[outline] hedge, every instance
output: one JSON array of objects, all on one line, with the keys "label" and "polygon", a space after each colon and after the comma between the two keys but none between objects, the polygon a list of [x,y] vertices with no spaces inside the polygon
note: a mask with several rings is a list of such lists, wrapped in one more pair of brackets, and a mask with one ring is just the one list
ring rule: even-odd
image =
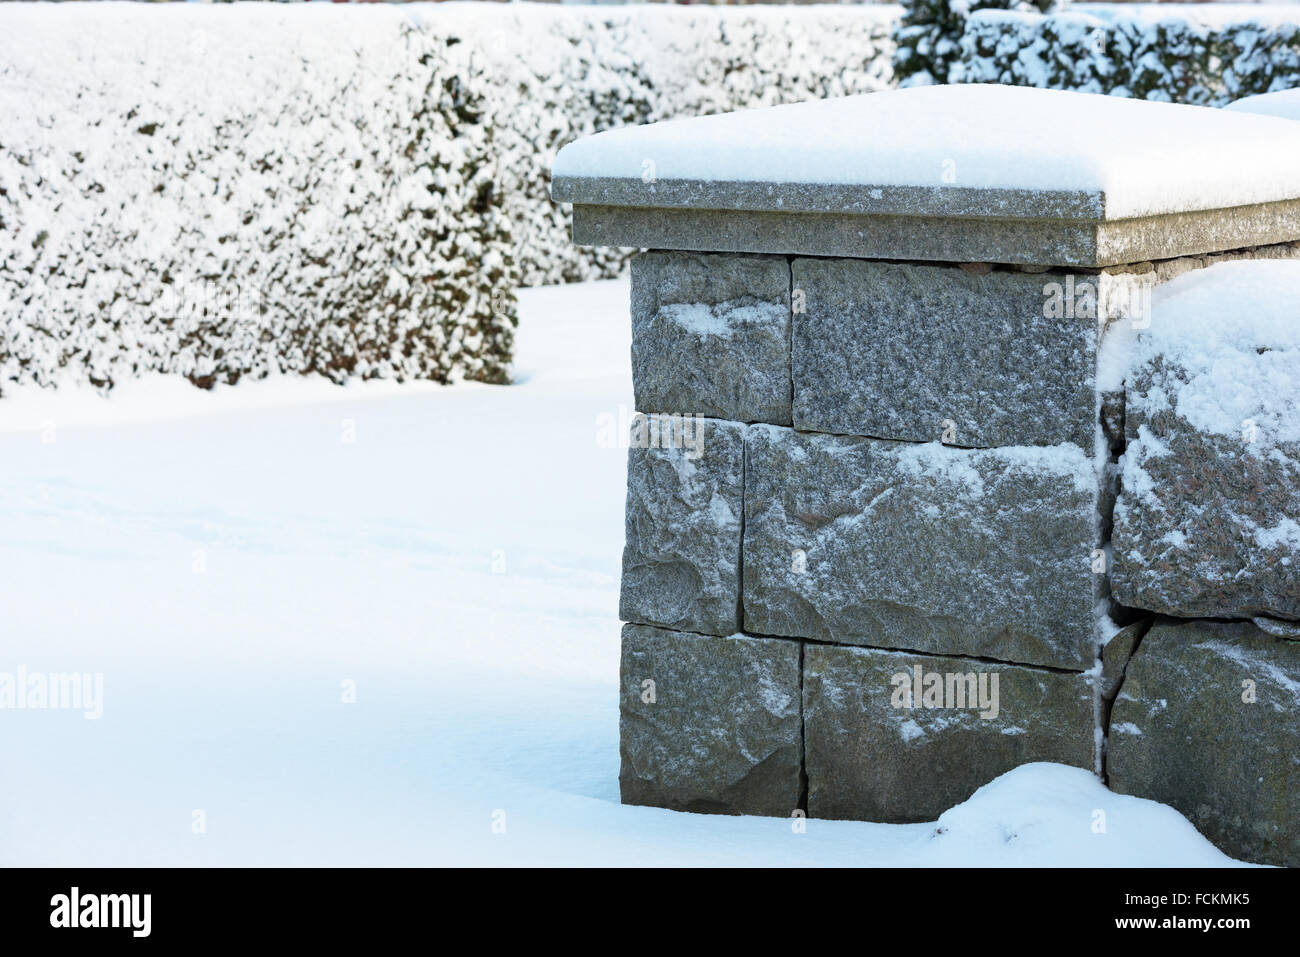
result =
[{"label": "hedge", "polygon": [[88,381],[102,389],[143,372],[173,373],[204,387],[279,371],[368,378],[505,381],[511,353],[517,264],[499,176],[487,80],[464,45],[415,28],[399,15],[348,16],[346,10],[312,11],[314,29],[304,30],[301,10],[257,5],[239,8],[102,8],[80,5],[6,8],[0,17],[0,272],[0,384]]},{"label": "hedge", "polygon": [[894,75],[902,87],[951,83],[950,72],[959,61],[961,53],[961,39],[972,14],[984,10],[1048,11],[1056,4],[1054,0],[913,0],[902,0],[903,13],[892,33],[896,46],[893,58]]},{"label": "hedge", "polygon": [[281,372],[369,378],[506,381],[515,323],[515,286],[615,275],[629,252],[575,247],[568,237],[568,210],[549,201],[549,163],[562,144],[600,129],[673,117],[880,89],[889,83],[893,8],[575,8],[521,4],[448,4],[389,7],[68,5],[2,5],[0,13],[0,284],[0,391],[9,383],[89,382],[102,389],[147,371],[178,374],[203,387]]},{"label": "hedge", "polygon": [[1167,12],[1126,8],[1105,18],[1078,12],[1043,15],[986,11],[971,16],[961,40],[960,60],[951,73],[952,82],[1001,83],[1092,92],[1172,102],[1219,106],[1248,95],[1300,86],[1300,25],[1272,12],[1231,11],[1239,21],[1221,13],[1209,20],[1202,11]]}]

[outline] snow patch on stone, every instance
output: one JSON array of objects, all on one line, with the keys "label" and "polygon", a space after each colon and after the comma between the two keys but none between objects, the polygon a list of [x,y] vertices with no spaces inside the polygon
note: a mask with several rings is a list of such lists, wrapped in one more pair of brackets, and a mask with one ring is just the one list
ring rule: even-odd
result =
[{"label": "snow patch on stone", "polygon": [[[1245,449],[1267,447],[1253,440],[1263,436],[1277,442],[1300,442],[1300,299],[1300,261],[1249,260],[1222,263],[1184,274],[1155,290],[1149,329],[1135,329],[1123,322],[1105,338],[1099,358],[1099,386],[1111,392],[1143,365],[1157,362],[1182,368],[1175,395],[1163,384],[1142,395],[1130,394],[1129,402],[1140,403],[1149,415],[1171,407],[1176,402],[1178,413],[1199,431],[1230,437],[1243,437]],[[1148,433],[1141,439],[1150,446],[1149,454],[1162,454]]]}]

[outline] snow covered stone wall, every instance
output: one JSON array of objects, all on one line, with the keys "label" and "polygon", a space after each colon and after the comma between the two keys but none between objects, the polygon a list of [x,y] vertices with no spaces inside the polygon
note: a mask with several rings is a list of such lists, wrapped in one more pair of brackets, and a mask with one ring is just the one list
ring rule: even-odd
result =
[{"label": "snow covered stone wall", "polygon": [[1108,359],[1125,365],[1125,449],[1114,539],[1114,588],[1122,602],[1179,617],[1300,619],[1300,379],[1300,313],[1294,299],[1300,288],[1300,262],[1238,262],[1221,264],[1177,278],[1159,291],[1151,327],[1140,331],[1133,342],[1112,345]]},{"label": "snow covered stone wall", "polygon": [[1010,84],[1101,93],[1161,101],[1221,106],[1237,98],[1300,85],[1300,23],[1293,12],[1258,11],[1248,7],[1217,14],[1200,7],[1171,12],[1134,5],[1122,7],[1116,12],[1061,12],[1044,15],[1014,11],[982,10],[968,18],[948,80],[954,82]]},{"label": "snow covered stone wall", "polygon": [[396,12],[301,11],[270,7],[157,9],[109,4],[86,7],[9,5],[0,14],[0,275],[0,383],[88,381],[102,388],[150,370],[183,375],[200,387],[280,371],[346,377],[505,380],[511,352],[517,274],[489,106],[490,85],[463,45],[414,28]]},{"label": "snow covered stone wall", "polygon": [[[1091,770],[1125,792],[1172,803],[1228,853],[1263,862],[1300,865],[1300,605],[1300,484],[1295,290],[1300,289],[1300,124],[1226,111],[1045,90],[943,85],[604,133],[565,148],[554,165],[555,193],[574,204],[576,238],[651,248],[632,268],[633,376],[638,413],[630,439],[622,601],[621,793],[625,802],[715,812],[904,822],[932,820],[994,778],[1026,762],[1051,761]],[[643,156],[674,172],[649,186],[638,178]],[[1079,128],[1109,130],[1106,138],[1072,137]],[[1208,159],[1187,171],[1186,154]]]},{"label": "snow covered stone wall", "polygon": [[1182,809],[1213,841],[1251,859],[1294,866],[1300,859],[1300,795],[1294,761],[1300,742],[1295,716],[1300,708],[1300,381],[1300,264],[1294,249],[1273,251],[1284,262],[1261,259],[1214,263],[1176,275],[1155,291],[1149,325],[1118,329],[1104,347],[1099,369],[1105,390],[1122,390],[1124,415],[1111,552],[1113,593],[1119,602],[1166,616],[1142,638],[1111,712],[1108,768],[1114,789],[1162,800]]}]

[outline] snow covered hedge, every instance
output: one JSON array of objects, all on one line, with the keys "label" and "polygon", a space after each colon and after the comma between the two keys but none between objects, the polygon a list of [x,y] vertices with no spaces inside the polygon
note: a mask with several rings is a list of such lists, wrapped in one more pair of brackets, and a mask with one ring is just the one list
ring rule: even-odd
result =
[{"label": "snow covered hedge", "polygon": [[462,3],[359,8],[308,6],[163,7],[106,3],[50,6],[0,3],[0,384],[86,380],[102,388],[146,370],[182,374],[201,387],[277,371],[364,377],[505,380],[510,362],[516,285],[577,280],[619,272],[627,253],[572,246],[566,210],[549,201],[549,166],[560,145],[611,126],[878,89],[889,84],[893,8],[592,8]]},{"label": "snow covered hedge", "polygon": [[1237,98],[1300,85],[1300,26],[1284,11],[1231,10],[1213,13],[1199,8],[1171,13],[1125,6],[1103,17],[1082,13],[1032,14],[986,10],[970,17],[961,40],[960,60],[949,73],[952,82],[1001,83],[1112,94],[1154,100],[1220,106]]},{"label": "snow covered hedge", "polygon": [[339,10],[312,11],[317,29],[304,29],[296,10],[211,8],[23,7],[4,10],[0,38],[0,376],[0,384],[85,379],[102,388],[146,370],[180,374],[201,386],[279,371],[362,377],[505,380],[513,336],[515,268],[482,72],[450,39],[413,28],[399,16],[356,17]]},{"label": "snow covered hedge", "polygon": [[523,281],[527,286],[615,275],[631,255],[627,250],[576,248],[569,238],[569,210],[549,202],[549,167],[560,147],[580,137],[612,127],[761,106],[874,91],[891,85],[891,26],[900,11],[894,6],[722,7],[499,5],[454,3],[422,8],[421,24],[437,32],[454,28],[480,46],[494,84],[499,140],[509,159],[503,170]]},{"label": "snow covered hedge", "polygon": [[973,12],[987,9],[1046,12],[1056,6],[1056,0],[902,0],[903,14],[892,32],[896,45],[893,59],[894,73],[901,87],[949,83],[949,73],[960,57],[960,41]]}]

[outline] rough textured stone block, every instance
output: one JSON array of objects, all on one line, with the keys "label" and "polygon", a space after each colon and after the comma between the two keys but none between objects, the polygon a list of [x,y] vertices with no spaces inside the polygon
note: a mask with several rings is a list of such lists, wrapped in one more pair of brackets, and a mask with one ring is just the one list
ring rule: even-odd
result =
[{"label": "rough textured stone block", "polygon": [[990,658],[1086,671],[1095,663],[1095,599],[1101,594],[1102,576],[1093,573],[1093,552],[1099,537],[1098,482],[1091,462],[1077,446],[980,450],[807,434],[760,424],[747,432],[744,555],[744,631],[802,637],[858,645]]},{"label": "rough textured stone block", "polygon": [[[1093,683],[1084,675],[958,658],[915,655],[871,649],[807,645],[804,660],[804,717],[809,816],[892,822],[930,821],[999,775],[1027,762],[1052,761],[1092,770],[1095,764]],[[997,712],[978,708],[981,674],[988,702],[996,683]],[[927,674],[944,675],[940,697],[927,699]],[[974,677],[977,707],[970,707],[969,691],[970,677]],[[919,698],[914,694],[917,667],[922,669]],[[926,707],[926,701],[965,706]]]},{"label": "rough textured stone block", "polygon": [[636,407],[643,412],[684,412],[748,422],[791,423],[790,329],[790,267],[785,258],[652,252],[634,258],[632,268],[633,375]]},{"label": "rough textured stone block", "polygon": [[1112,587],[1120,603],[1180,617],[1300,617],[1300,443],[1271,443],[1261,436],[1255,443],[1198,431],[1178,415],[1176,398],[1173,407],[1146,416],[1137,405],[1129,418],[1131,440],[1122,462],[1123,481],[1115,512]]},{"label": "rough textured stone block", "polygon": [[1141,308],[1154,275],[1073,275],[1000,270],[979,273],[952,266],[917,265],[846,259],[797,259],[792,266],[795,303],[793,334],[794,425],[805,430],[980,447],[1057,444],[1069,441],[1091,452],[1095,443],[1098,401],[1095,385],[1099,317]]},{"label": "rough textured stone block", "polygon": [[1122,484],[1115,511],[1112,578],[1114,595],[1121,603],[1179,617],[1300,619],[1300,378],[1300,345],[1293,294],[1300,280],[1300,262],[1230,262],[1178,278],[1162,289],[1149,327],[1129,348],[1125,422],[1127,445],[1121,460]]},{"label": "rough textured stone block", "polygon": [[[659,442],[670,447],[637,447],[639,423],[633,427],[633,447],[629,450],[625,548],[623,554],[620,615],[624,620],[723,636],[739,631],[739,594],[744,440],[744,425],[694,416],[676,420],[683,429],[667,429],[666,420],[648,417],[651,423],[659,422]],[[662,438],[666,429],[674,438]]]},{"label": "rough textured stone block", "polygon": [[1300,644],[1268,635],[1247,623],[1193,622],[1156,625],[1145,635],[1130,663],[1111,717],[1108,764],[1110,784],[1113,790],[1165,802],[1183,813],[1208,838],[1228,854],[1263,863],[1300,867],[1300,672]]},{"label": "rough textured stone block", "polygon": [[699,812],[788,816],[800,805],[802,747],[800,707],[800,643],[777,639],[703,636],[626,624],[622,639],[620,725],[620,785],[622,802]]}]

